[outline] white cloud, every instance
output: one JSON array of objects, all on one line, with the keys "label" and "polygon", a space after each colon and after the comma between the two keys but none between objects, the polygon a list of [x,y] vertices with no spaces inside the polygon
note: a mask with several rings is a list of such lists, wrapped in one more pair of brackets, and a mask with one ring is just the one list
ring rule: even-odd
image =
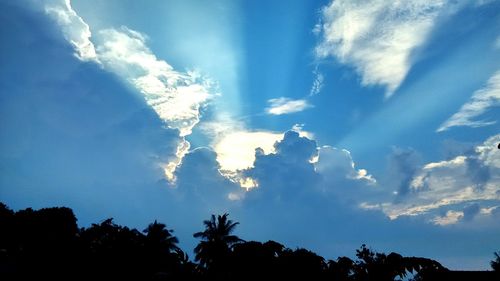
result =
[{"label": "white cloud", "polygon": [[352,65],[361,76],[363,85],[382,85],[386,87],[386,96],[391,96],[404,80],[414,61],[413,55],[415,50],[425,43],[439,16],[449,8],[448,1],[429,1],[425,0],[407,1],[389,1],[381,0],[371,1],[349,0],[337,0],[322,9],[322,14],[319,27],[314,29],[321,35],[321,41],[316,48],[316,56],[320,59],[333,56],[343,63]]},{"label": "white cloud", "polygon": [[492,75],[489,79],[486,86],[474,92],[474,93],[470,101],[463,105],[458,112],[454,114],[437,129],[438,132],[444,131],[452,127],[459,126],[479,127],[491,125],[496,123],[496,120],[492,121],[482,120],[473,120],[477,117],[485,112],[490,108],[500,105],[500,70]]},{"label": "white cloud", "polygon": [[449,210],[444,216],[437,216],[431,221],[435,224],[443,226],[454,224],[464,217],[464,213],[459,211],[453,211]]},{"label": "white cloud", "polygon": [[143,95],[148,104],[153,108],[169,127],[179,130],[181,136],[190,135],[192,129],[199,121],[201,105],[211,98],[210,90],[211,81],[202,77],[197,72],[188,72],[184,73],[176,71],[166,62],[157,58],[145,44],[145,36],[122,26],[121,30],[109,29],[100,31],[97,50],[98,57],[106,68],[116,73],[136,87]]},{"label": "white cloud", "polygon": [[307,101],[308,100],[300,99],[295,100],[284,97],[277,98],[268,100],[268,104],[270,105],[266,110],[267,113],[273,115],[280,115],[294,113],[302,111],[312,107]]},{"label": "white cloud", "polygon": [[92,35],[89,27],[85,22],[72,8],[69,0],[48,0],[44,2],[44,7],[47,13],[56,19],[62,30],[65,37],[75,48],[77,57],[82,60],[93,60],[129,83],[142,93],[146,101],[165,123],[167,127],[179,130],[180,140],[178,144],[176,155],[170,158],[164,168],[166,177],[171,181],[175,180],[174,175],[175,170],[181,162],[183,157],[189,150],[190,144],[184,137],[191,134],[193,127],[200,122],[200,109],[212,96],[213,82],[194,71],[181,72],[174,70],[167,62],[156,57],[146,45],[147,36],[123,26],[120,30],[112,28],[99,31],[95,39],[96,47],[90,40]]},{"label": "white cloud", "polygon": [[313,85],[312,85],[309,96],[310,95],[311,96],[318,94],[322,89],[324,84],[324,75],[320,72],[317,70],[316,69],[313,73],[314,77]]},{"label": "white cloud", "polygon": [[262,131],[238,131],[229,133],[222,138],[214,145],[214,149],[217,153],[217,160],[221,166],[221,170],[234,171],[246,169],[252,167],[255,159],[255,148],[261,148],[266,155],[274,152],[274,146],[275,142],[283,139],[283,134],[279,133]]},{"label": "white cloud", "polygon": [[78,16],[71,6],[70,0],[45,0],[45,12],[56,20],[61,27],[64,37],[74,46],[76,53],[76,57],[83,61],[97,60],[94,45],[90,40],[91,34],[89,26],[84,22],[82,18]]},{"label": "white cloud", "polygon": [[[181,137],[191,134],[193,127],[200,122],[200,109],[211,97],[211,81],[202,77],[197,72],[179,72],[175,70],[166,62],[157,58],[145,44],[146,36],[122,26],[121,30],[109,29],[100,31],[98,36],[97,55],[103,66],[107,69],[115,73],[132,85],[142,93],[146,102],[150,105],[169,128],[178,129]],[[166,177],[171,181],[175,179],[174,172],[184,156],[189,150],[190,144],[183,138],[178,145],[176,156],[171,158],[164,168]]]},{"label": "white cloud", "polygon": [[476,147],[474,152],[469,155],[461,155],[449,160],[425,164],[415,175],[410,184],[410,193],[402,200],[392,203],[386,203],[381,208],[392,220],[402,216],[414,216],[431,214],[445,207],[452,211],[448,216],[436,218],[433,222],[441,225],[458,221],[457,209],[462,209],[465,204],[475,203],[480,205],[485,210],[500,202],[500,157],[497,146],[500,141],[500,135],[496,135],[489,138],[482,144]]},{"label": "white cloud", "polygon": [[319,173],[329,177],[335,176],[336,177],[340,177],[343,179],[362,180],[369,184],[375,184],[376,182],[373,176],[369,174],[365,169],[357,169],[353,160],[351,154],[348,150],[344,149],[340,149],[329,146],[324,146],[318,149],[318,159],[316,164],[315,162],[315,170]]},{"label": "white cloud", "polygon": [[[267,130],[249,129],[241,122],[229,116],[220,113],[216,121],[204,122],[200,127],[205,134],[212,139],[211,146],[217,155],[216,159],[220,166],[220,173],[224,176],[232,181],[237,183],[242,187],[248,189],[258,186],[258,182],[254,178],[244,175],[243,170],[253,169],[256,158],[256,154],[261,155],[267,155],[276,153],[275,143],[282,141],[286,133],[269,131]],[[300,137],[305,137],[311,139],[314,137],[313,133],[306,131],[303,124],[295,124],[290,130],[298,133]]]}]

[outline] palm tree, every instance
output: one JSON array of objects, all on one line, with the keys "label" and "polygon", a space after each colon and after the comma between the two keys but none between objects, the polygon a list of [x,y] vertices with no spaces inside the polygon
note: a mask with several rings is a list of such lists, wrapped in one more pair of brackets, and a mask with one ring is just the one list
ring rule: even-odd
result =
[{"label": "palm tree", "polygon": [[228,219],[228,215],[226,212],[225,214],[216,216],[212,215],[210,220],[204,220],[205,229],[204,231],[195,233],[193,236],[201,239],[200,243],[195,247],[194,251],[196,255],[195,260],[201,262],[199,264],[216,273],[222,267],[232,249],[232,246],[239,242],[244,241],[236,236],[231,234],[239,223]]},{"label": "palm tree", "polygon": [[155,219],[154,223],[149,224],[147,228],[142,231],[146,234],[146,247],[152,249],[156,249],[165,253],[171,253],[175,252],[179,249],[177,245],[179,241],[173,234],[173,230],[167,229],[165,224],[159,223]]},{"label": "palm tree", "polygon": [[173,230],[167,229],[165,224],[159,223],[155,220],[154,223],[149,224],[147,228],[142,231],[146,234],[144,241],[146,254],[145,258],[146,266],[150,268],[150,270],[156,274],[165,274],[175,272],[178,266],[177,257],[175,253],[180,250],[177,245],[178,239],[172,234]]}]

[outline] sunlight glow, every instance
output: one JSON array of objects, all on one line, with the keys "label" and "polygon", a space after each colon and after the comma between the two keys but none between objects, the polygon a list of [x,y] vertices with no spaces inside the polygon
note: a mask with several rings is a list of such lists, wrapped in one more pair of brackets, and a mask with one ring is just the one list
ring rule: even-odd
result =
[{"label": "sunlight glow", "polygon": [[283,139],[283,134],[279,133],[260,131],[253,132],[247,131],[238,131],[240,132],[229,133],[222,138],[215,144],[214,149],[217,153],[217,160],[221,166],[221,170],[234,171],[246,169],[252,167],[255,160],[255,149],[260,147],[265,154],[274,153],[274,143]]}]

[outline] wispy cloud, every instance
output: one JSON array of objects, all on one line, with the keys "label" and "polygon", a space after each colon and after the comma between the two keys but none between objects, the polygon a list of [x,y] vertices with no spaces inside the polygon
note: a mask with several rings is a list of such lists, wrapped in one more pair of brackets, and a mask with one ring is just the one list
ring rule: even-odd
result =
[{"label": "wispy cloud", "polygon": [[316,56],[321,59],[331,56],[346,64],[352,65],[361,76],[363,85],[381,85],[386,87],[386,96],[391,96],[404,80],[414,61],[412,57],[414,50],[423,45],[441,13],[449,6],[448,1],[428,1],[424,0],[410,1],[391,1],[379,0],[375,1],[345,0],[336,0],[322,9],[322,15],[319,23],[313,31],[321,36],[319,44],[316,48]]},{"label": "wispy cloud", "polygon": [[491,125],[496,123],[496,120],[492,121],[482,120],[473,120],[477,117],[485,112],[492,107],[499,106],[500,104],[500,71],[496,71],[489,79],[486,86],[474,92],[474,93],[469,102],[463,105],[458,112],[454,114],[440,126],[437,130],[439,132],[447,130],[452,127],[459,126],[479,127]]},{"label": "wispy cloud", "polygon": [[[110,28],[97,32],[97,36],[93,37],[88,25],[72,8],[69,0],[44,1],[45,12],[56,19],[62,30],[65,37],[74,47],[78,58],[82,60],[89,60],[94,61],[129,83],[141,93],[145,100],[165,123],[169,128],[177,129],[181,138],[178,144],[176,155],[165,164],[165,173],[168,179],[174,180],[174,171],[190,148],[190,144],[184,137],[191,134],[193,127],[200,122],[200,109],[212,96],[212,81],[193,71],[182,72],[174,70],[167,62],[156,57],[146,45],[147,36],[123,26],[119,29]],[[95,47],[91,39],[96,42]]]},{"label": "wispy cloud", "polygon": [[324,75],[316,69],[317,70],[313,71],[314,78],[312,86],[309,95],[312,96],[317,94],[322,90],[324,83]]},{"label": "wispy cloud", "polygon": [[76,53],[76,57],[83,61],[96,60],[96,54],[94,46],[90,40],[91,34],[88,24],[84,22],[82,18],[72,9],[70,0],[57,0],[53,1],[45,1],[45,12],[55,19],[61,27],[64,37],[74,46]]},{"label": "wispy cloud", "polygon": [[265,109],[267,113],[273,115],[278,115],[289,114],[299,112],[307,109],[312,107],[307,100],[303,99],[299,99],[295,100],[289,98],[283,97],[268,100],[269,107]]}]

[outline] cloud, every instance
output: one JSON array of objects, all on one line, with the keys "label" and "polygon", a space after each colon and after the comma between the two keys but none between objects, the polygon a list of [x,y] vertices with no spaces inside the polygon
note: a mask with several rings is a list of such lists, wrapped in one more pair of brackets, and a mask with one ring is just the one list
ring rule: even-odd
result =
[{"label": "cloud", "polygon": [[437,225],[444,226],[448,225],[455,224],[464,217],[464,213],[459,211],[454,211],[450,210],[449,212],[448,210],[444,216],[438,216],[433,219],[432,222]]},{"label": "cloud", "polygon": [[317,156],[317,147],[315,141],[299,136],[299,132],[289,131],[284,134],[282,141],[274,143],[274,153],[266,154],[260,149],[255,150],[255,161],[253,167],[243,171],[243,176],[252,178],[258,183],[258,187],[250,190],[248,196],[260,198],[264,201],[268,200],[288,203],[288,200],[292,200],[309,189],[309,192],[313,191],[319,179],[318,175],[314,172],[314,166],[310,161],[313,157]]},{"label": "cloud", "polygon": [[313,71],[314,79],[313,84],[310,91],[309,96],[312,96],[318,94],[322,89],[324,85],[324,75],[316,69],[316,70]]},{"label": "cloud", "polygon": [[212,98],[213,84],[211,80],[194,71],[180,72],[175,70],[165,61],[157,58],[146,45],[147,36],[123,26],[119,29],[112,28],[99,31],[94,39],[97,43],[95,48],[91,40],[91,34],[89,26],[77,14],[72,8],[69,0],[53,0],[44,2],[45,9],[48,14],[56,19],[66,38],[73,46],[77,52],[77,56],[82,60],[92,60],[101,65],[107,70],[115,74],[136,88],[143,96],[145,100],[165,123],[170,128],[179,130],[180,139],[175,157],[168,160],[164,167],[166,177],[171,181],[175,181],[174,172],[184,156],[189,150],[190,144],[184,137],[191,134],[193,127],[200,122],[200,108]]},{"label": "cloud", "polygon": [[353,66],[362,78],[362,85],[383,85],[386,89],[386,96],[392,95],[404,80],[412,65],[415,61],[414,52],[425,43],[429,35],[441,14],[449,9],[453,2],[445,1],[428,1],[424,0],[410,1],[383,1],[338,0],[333,1],[322,9],[320,22],[315,29],[320,36],[320,42],[316,48],[316,56],[321,59],[333,57],[346,64]]},{"label": "cloud", "polygon": [[273,115],[278,115],[289,114],[303,111],[307,109],[312,107],[307,100],[303,99],[299,99],[295,100],[289,98],[283,97],[268,100],[269,107],[265,109],[267,113]]},{"label": "cloud", "polygon": [[[466,155],[459,155],[452,159],[438,162],[432,162],[425,165],[416,172],[412,172],[413,178],[409,186],[409,194],[402,200],[380,206],[391,219],[395,219],[401,216],[425,216],[443,209],[451,211],[445,216],[432,221],[440,225],[458,222],[460,218],[470,219],[478,213],[479,208],[490,208],[500,202],[500,158],[497,147],[500,140],[500,135],[496,135],[487,139],[483,144],[476,146],[474,151]],[[459,216],[458,211],[463,213]]]},{"label": "cloud", "polygon": [[249,196],[269,196],[279,201],[303,196],[339,196],[339,200],[343,200],[361,186],[365,187],[376,184],[376,180],[363,169],[357,169],[349,151],[328,146],[318,147],[315,141],[308,138],[295,131],[287,131],[284,135],[282,140],[276,142],[272,153],[266,153],[261,149],[255,149],[255,160],[252,167],[242,171],[242,176],[254,179],[258,184],[258,188],[248,190]]},{"label": "cloud", "polygon": [[345,149],[340,149],[329,146],[324,146],[318,149],[318,159],[315,165],[315,170],[326,177],[330,180],[333,178],[337,178],[344,182],[346,179],[353,180],[361,180],[368,184],[374,185],[376,182],[375,178],[364,169],[356,169],[356,166],[349,151]]},{"label": "cloud", "polygon": [[232,175],[238,171],[252,167],[255,160],[255,149],[260,148],[267,154],[274,153],[274,143],[284,138],[282,133],[263,130],[249,130],[243,123],[223,114],[219,114],[217,120],[205,122],[200,127],[204,134],[208,136],[212,141],[211,146],[216,153],[218,162],[223,173],[228,173]]},{"label": "cloud", "polygon": [[[256,150],[265,155],[276,153],[275,144],[283,140],[285,133],[266,130],[252,129],[248,129],[244,123],[223,114],[219,114],[216,120],[203,123],[200,127],[204,134],[208,136],[212,141],[211,146],[216,153],[216,158],[219,165],[221,174],[228,178],[232,181],[240,184],[240,186],[248,189],[257,186],[257,182],[250,177],[242,175],[242,171],[254,167],[254,163],[256,159]],[[303,137],[313,138],[313,133],[304,130],[303,124],[295,124],[291,130]]]},{"label": "cloud", "polygon": [[[114,217],[118,223],[141,229],[155,219],[168,223],[180,238],[183,249],[188,250],[198,243],[191,235],[203,227],[201,222],[212,213],[229,212],[234,220],[241,221],[236,234],[247,240],[275,239],[291,247],[306,247],[328,258],[351,254],[362,243],[373,245],[382,251],[391,251],[396,244],[399,251],[441,259],[440,253],[448,249],[443,240],[454,236],[463,241],[482,241],[465,247],[455,247],[452,255],[474,255],[474,260],[487,263],[492,245],[498,244],[498,237],[488,238],[488,233],[498,233],[498,225],[495,221],[486,227],[494,231],[453,232],[453,228],[437,231],[434,226],[403,219],[388,221],[381,212],[360,210],[354,203],[366,198],[373,199],[371,192],[381,192],[383,187],[355,175],[368,175],[356,161],[356,156],[340,148],[323,148],[301,132],[298,137],[292,133],[280,141],[280,149],[268,154],[257,154],[251,169],[261,185],[247,192],[220,174],[216,152],[209,148],[197,148],[187,152],[181,164],[174,173],[178,179],[174,188],[165,188],[162,165],[175,155],[182,138],[177,129],[169,129],[155,111],[135,97],[136,89],[116,79],[114,71],[103,71],[104,64],[82,63],[72,55],[74,51],[54,37],[46,17],[36,21],[32,17],[41,17],[38,13],[23,18],[9,9],[0,9],[0,19],[5,26],[16,26],[16,32],[24,36],[3,35],[2,48],[9,51],[0,53],[3,74],[0,94],[5,102],[1,103],[0,157],[2,164],[0,183],[1,198],[17,209],[31,206],[36,208],[62,204],[73,207],[83,227],[107,217]],[[483,216],[498,217],[500,204],[485,205],[480,202],[481,208],[474,220]],[[491,166],[497,159],[487,144],[480,150],[481,162]],[[32,50],[33,42],[44,42],[37,46],[37,53]],[[94,32],[92,39],[98,42],[99,32]],[[245,131],[252,131],[243,127],[227,126]],[[231,129],[226,129],[222,135],[228,134]],[[464,208],[453,210],[465,212]]]},{"label": "cloud", "polygon": [[143,95],[148,104],[157,112],[159,116],[170,127],[179,130],[181,136],[189,135],[193,127],[199,122],[200,106],[210,98],[210,81],[205,79],[195,72],[182,73],[174,70],[167,62],[158,59],[145,44],[145,36],[122,26],[120,30],[112,29],[100,30],[99,35],[97,53],[104,66],[135,86]]},{"label": "cloud", "polygon": [[217,153],[217,159],[221,166],[221,169],[228,171],[233,171],[240,170],[252,167],[255,160],[255,149],[260,148],[264,154],[269,154],[274,152],[274,144],[283,138],[283,134],[279,133],[260,131],[240,131],[227,134],[223,139],[216,143],[214,148]]},{"label": "cloud", "polygon": [[486,112],[490,108],[500,105],[500,70],[494,73],[489,79],[486,86],[474,92],[469,102],[463,105],[458,112],[454,114],[437,129],[437,132],[441,132],[456,126],[467,126],[475,128],[491,125],[496,123],[496,120],[492,121],[482,120],[475,120],[475,118]]},{"label": "cloud", "polygon": [[229,204],[228,200],[234,196],[238,196],[241,191],[239,186],[220,174],[220,166],[216,159],[216,153],[212,150],[208,148],[196,148],[185,155],[182,163],[176,171],[178,192],[177,196],[183,196],[182,200],[191,201],[195,200],[205,208],[213,212],[218,208],[218,212],[222,211]]},{"label": "cloud", "polygon": [[167,128],[152,109],[134,95],[134,91],[96,63],[83,62],[74,55],[75,50],[61,35],[53,36],[59,27],[35,7],[30,7],[31,1],[15,1],[17,8],[0,1],[0,20],[2,26],[16,26],[15,34],[1,34],[2,47],[5,51],[0,53],[0,61],[6,62],[0,66],[1,77],[0,88],[0,127],[0,199],[15,208],[38,208],[59,205],[72,206],[79,218],[79,225],[84,226],[107,217],[114,217],[119,221],[141,226],[153,215],[152,206],[171,205],[166,187],[160,188],[157,182],[164,178],[162,165],[175,155],[177,146],[181,139],[177,130]]},{"label": "cloud", "polygon": [[389,179],[387,181],[389,185],[395,187],[395,191],[394,192],[397,196],[396,200],[399,200],[410,193],[410,188],[412,180],[415,174],[419,170],[420,162],[420,157],[418,153],[414,150],[409,148],[407,149],[394,147],[392,152],[389,157],[389,161],[388,165],[389,169],[388,174]]},{"label": "cloud", "polygon": [[76,12],[72,9],[70,0],[45,0],[45,12],[56,20],[61,27],[65,39],[71,43],[75,49],[76,53],[75,56],[83,61],[93,61],[97,60],[95,49],[93,44],[90,40],[91,34],[90,28]]}]

